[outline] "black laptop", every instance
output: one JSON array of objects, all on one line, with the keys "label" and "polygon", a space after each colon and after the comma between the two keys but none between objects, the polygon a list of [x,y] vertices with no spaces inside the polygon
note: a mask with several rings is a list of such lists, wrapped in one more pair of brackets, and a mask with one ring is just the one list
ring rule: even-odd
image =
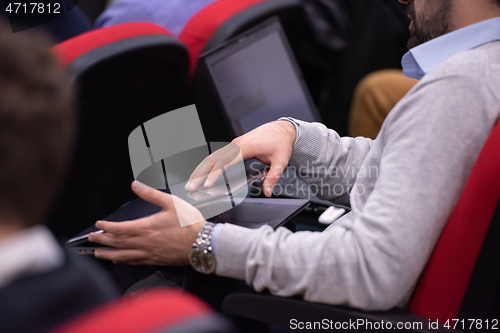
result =
[{"label": "black laptop", "polygon": [[[234,137],[244,134],[265,123],[276,120],[282,117],[290,117],[311,122],[322,122],[313,102],[287,39],[278,18],[271,18],[252,29],[205,53],[200,57],[200,61],[207,70],[212,88],[216,95],[219,106]],[[286,169],[273,193],[278,196],[293,198],[306,198],[321,212],[333,203],[318,198],[314,195],[306,184],[296,176],[292,169]],[[339,203],[334,206],[350,209],[345,205]],[[279,188],[288,190],[280,193]]]},{"label": "black laptop", "polygon": [[[216,223],[229,223],[252,229],[256,229],[268,224],[275,229],[289,221],[309,205],[308,200],[302,199],[270,199],[246,198],[233,208],[232,208],[207,220]],[[127,203],[104,219],[104,220],[118,222],[137,219],[158,213],[161,209],[160,207],[138,198]],[[77,235],[66,243],[66,247],[71,251],[81,254],[92,254],[96,248],[105,246],[98,244],[89,242],[87,238],[89,233],[98,231],[94,224]]]}]

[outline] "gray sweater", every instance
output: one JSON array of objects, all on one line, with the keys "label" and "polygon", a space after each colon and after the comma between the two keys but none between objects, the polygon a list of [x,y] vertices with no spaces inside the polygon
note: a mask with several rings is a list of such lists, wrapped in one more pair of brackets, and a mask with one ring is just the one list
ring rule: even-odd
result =
[{"label": "gray sweater", "polygon": [[215,252],[218,264],[216,274],[242,279],[259,291],[268,288],[273,294],[285,296],[300,294],[310,301],[344,305],[371,310],[388,309],[400,303],[416,283],[459,197],[481,148],[500,114],[500,42],[493,42],[473,50],[461,52],[441,63],[430,72],[399,102],[386,119],[378,136],[374,141],[364,138],[342,138],[335,132],[318,123],[299,122],[300,132],[294,146],[290,165],[299,168],[307,184],[321,188],[319,196],[328,200],[340,195],[349,195],[352,211],[322,232],[291,232],[283,227],[274,232],[269,226],[254,230],[226,224],[217,237]]}]

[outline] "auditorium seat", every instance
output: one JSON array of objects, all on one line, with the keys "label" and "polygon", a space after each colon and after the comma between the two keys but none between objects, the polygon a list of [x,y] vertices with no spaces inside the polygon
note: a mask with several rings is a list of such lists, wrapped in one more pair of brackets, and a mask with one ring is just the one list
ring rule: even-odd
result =
[{"label": "auditorium seat", "polygon": [[117,301],[96,309],[56,329],[53,333],[86,333],[90,332],[123,333],[174,332],[219,333],[234,332],[234,328],[224,319],[217,315],[204,303],[188,293],[182,293],[177,290],[165,289],[151,289],[147,291],[125,296]]},{"label": "auditorium seat", "polygon": [[233,294],[224,299],[223,310],[228,313],[274,324],[289,327],[291,318],[304,322],[320,321],[325,318],[338,322],[362,320],[400,322],[423,322],[423,330],[412,329],[416,332],[440,332],[429,327],[429,320],[434,321],[438,320],[441,325],[449,324],[452,329],[442,328],[442,332],[452,332],[454,326],[458,321],[457,331],[462,331],[464,323],[466,330],[478,330],[480,324],[485,331],[499,325],[500,311],[500,121],[496,125],[481,151],[457,204],[445,227],[413,294],[406,309],[397,308],[383,312],[366,312],[348,308],[306,302],[299,298],[283,298],[254,292]]},{"label": "auditorium seat", "polygon": [[154,117],[185,105],[188,70],[188,55],[183,45],[171,36],[169,32],[158,26],[146,23],[131,23],[91,31],[56,45],[53,50],[60,60],[62,66],[71,77],[78,93],[77,99],[79,108],[79,133],[74,155],[64,188],[54,211],[47,224],[58,237],[70,237],[74,235],[115,210],[133,197],[130,187],[133,177],[128,152],[128,136],[137,126]]},{"label": "auditorium seat", "polygon": [[219,45],[230,38],[275,15],[283,15],[290,11],[298,11],[302,10],[300,1],[290,0],[243,0],[239,1],[227,0],[220,0],[211,4],[199,12],[188,22],[179,36],[179,38],[186,46],[190,54],[190,74],[194,73],[199,57],[203,52]]}]

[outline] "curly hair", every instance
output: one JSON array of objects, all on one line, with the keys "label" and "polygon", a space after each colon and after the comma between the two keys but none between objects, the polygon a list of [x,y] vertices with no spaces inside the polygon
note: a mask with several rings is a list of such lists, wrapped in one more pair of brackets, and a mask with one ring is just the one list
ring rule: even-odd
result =
[{"label": "curly hair", "polygon": [[73,104],[73,95],[68,81],[50,50],[50,44],[44,36],[38,33],[13,33],[0,21],[0,224],[2,219],[19,221],[25,226],[41,223],[46,215],[63,176],[74,138],[76,116]]}]

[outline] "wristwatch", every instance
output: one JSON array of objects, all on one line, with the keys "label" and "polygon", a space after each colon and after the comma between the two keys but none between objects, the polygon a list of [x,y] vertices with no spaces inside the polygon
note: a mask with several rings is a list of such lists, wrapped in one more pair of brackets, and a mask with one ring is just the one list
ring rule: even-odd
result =
[{"label": "wristwatch", "polygon": [[212,252],[212,248],[211,244],[212,234],[214,230],[216,224],[210,222],[206,222],[206,223],[198,233],[198,237],[193,245],[188,257],[191,265],[197,271],[204,274],[211,274],[215,272],[216,266],[216,261],[215,257]]}]

